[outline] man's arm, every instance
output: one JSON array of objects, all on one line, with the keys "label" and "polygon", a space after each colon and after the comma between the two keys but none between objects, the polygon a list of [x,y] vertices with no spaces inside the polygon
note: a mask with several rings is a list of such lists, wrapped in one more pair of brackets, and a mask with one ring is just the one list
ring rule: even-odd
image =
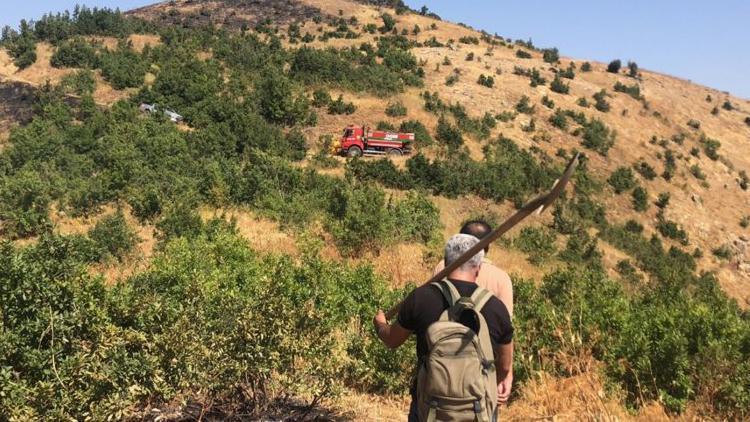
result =
[{"label": "man's arm", "polygon": [[507,402],[511,392],[513,376],[512,373],[513,349],[513,342],[503,345],[499,345],[496,349],[496,372],[498,387],[498,402],[503,403]]},{"label": "man's arm", "polygon": [[412,332],[400,326],[397,320],[391,326],[387,322],[385,315],[382,310],[379,310],[374,318],[373,322],[375,326],[376,332],[381,341],[388,347],[392,349],[398,348],[400,346],[408,339]]}]

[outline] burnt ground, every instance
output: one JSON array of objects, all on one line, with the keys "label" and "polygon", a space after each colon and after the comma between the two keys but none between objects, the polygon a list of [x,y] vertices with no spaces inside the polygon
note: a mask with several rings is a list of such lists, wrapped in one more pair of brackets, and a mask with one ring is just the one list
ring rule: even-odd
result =
[{"label": "burnt ground", "polygon": [[29,122],[33,116],[33,106],[36,96],[36,89],[25,83],[9,81],[2,81],[0,84],[0,141],[5,136],[14,125],[19,124],[23,125]]},{"label": "burnt ground", "polygon": [[197,27],[211,25],[234,29],[253,28],[257,25],[264,22],[270,22],[274,24],[285,24],[297,21],[301,22],[309,20],[316,16],[327,17],[318,8],[303,4],[295,0],[232,0],[210,1],[186,0],[180,1],[165,2],[132,10],[126,13],[136,16],[161,24],[188,27]]}]

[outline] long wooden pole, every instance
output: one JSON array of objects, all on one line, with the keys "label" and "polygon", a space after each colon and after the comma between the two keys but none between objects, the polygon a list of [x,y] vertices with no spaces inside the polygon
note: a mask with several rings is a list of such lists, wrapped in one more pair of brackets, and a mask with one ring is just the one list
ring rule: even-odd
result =
[{"label": "long wooden pole", "polygon": [[[425,284],[441,280],[486,247],[504,234],[528,216],[536,211],[540,213],[547,209],[560,195],[565,188],[575,169],[578,163],[580,153],[577,153],[569,162],[562,176],[553,187],[551,191],[536,198],[524,205],[514,214],[506,220],[498,227],[449,265],[447,265],[440,271],[431,277]],[[386,318],[390,321],[399,311],[403,302],[400,302],[386,313]]]}]

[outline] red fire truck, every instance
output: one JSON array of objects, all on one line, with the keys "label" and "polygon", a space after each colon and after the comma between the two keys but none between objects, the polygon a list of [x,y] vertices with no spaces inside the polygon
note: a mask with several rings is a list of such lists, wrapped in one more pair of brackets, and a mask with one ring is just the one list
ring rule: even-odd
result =
[{"label": "red fire truck", "polygon": [[415,139],[414,133],[403,133],[384,131],[370,131],[369,127],[365,126],[357,126],[351,125],[345,128],[338,149],[338,153],[351,157],[356,157],[364,154],[377,155],[401,155],[411,153],[411,145]]}]

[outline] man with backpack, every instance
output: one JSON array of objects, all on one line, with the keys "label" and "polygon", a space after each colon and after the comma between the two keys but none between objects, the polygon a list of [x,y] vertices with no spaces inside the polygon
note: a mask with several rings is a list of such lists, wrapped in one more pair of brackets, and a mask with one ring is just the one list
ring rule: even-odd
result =
[{"label": "man with backpack", "polygon": [[[475,283],[481,267],[484,252],[480,252],[439,282],[422,286],[411,292],[403,302],[396,322],[389,325],[382,310],[375,315],[374,322],[378,337],[390,348],[398,348],[414,332],[417,338],[417,374],[411,390],[412,400],[408,421],[432,422],[439,421],[470,421],[493,422],[497,416],[498,386],[510,373],[513,353],[512,338],[513,330],[508,310],[498,298]],[[445,248],[444,262],[449,265],[478,242],[476,237],[465,234],[457,234],[448,241]]]}]

